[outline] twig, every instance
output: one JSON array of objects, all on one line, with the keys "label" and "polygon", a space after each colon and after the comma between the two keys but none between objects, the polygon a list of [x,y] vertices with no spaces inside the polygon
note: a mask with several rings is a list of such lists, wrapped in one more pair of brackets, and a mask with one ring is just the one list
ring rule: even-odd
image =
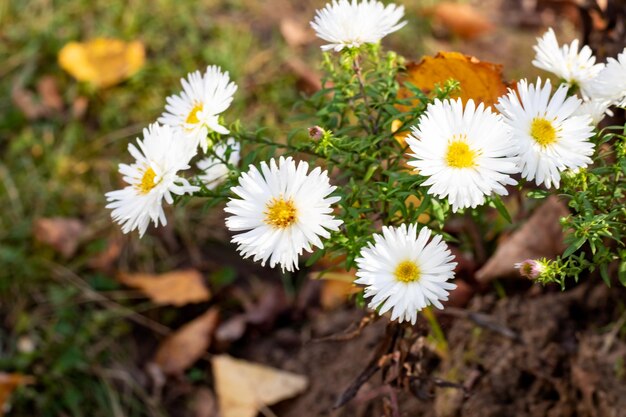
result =
[{"label": "twig", "polygon": [[506,326],[493,320],[491,316],[481,313],[473,312],[466,310],[453,307],[447,307],[446,309],[440,312],[440,314],[450,315],[450,316],[467,319],[479,326],[495,332],[515,341],[523,345],[523,340],[519,334]]},{"label": "twig", "polygon": [[342,342],[350,340],[360,335],[363,329],[368,325],[373,322],[375,318],[373,313],[362,318],[357,326],[354,330],[348,330],[354,325],[350,325],[343,333],[338,334],[334,334],[327,336],[319,338],[312,339],[309,341],[313,343],[332,342]]},{"label": "twig", "polygon": [[169,335],[172,331],[168,327],[137,313],[131,309],[121,305],[92,289],[89,285],[84,282],[82,278],[68,268],[50,261],[44,261],[52,270],[55,274],[71,283],[82,291],[86,297],[99,304],[107,308],[120,311],[129,319],[140,325],[148,328],[163,336]]},{"label": "twig", "polygon": [[370,111],[370,107],[368,97],[365,91],[365,86],[364,81],[362,75],[362,70],[360,64],[360,58],[357,54],[353,61],[353,69],[357,78],[359,85],[360,91],[367,110],[368,111],[367,115],[370,122],[371,128],[371,133],[375,135],[378,133],[378,128],[375,120],[372,115]]},{"label": "twig", "polygon": [[392,412],[392,416],[395,417],[400,417],[400,413],[399,408],[397,395],[394,388],[392,386],[388,385],[387,386],[387,392],[389,396],[390,404]]},{"label": "twig", "polygon": [[277,417],[277,415],[269,408],[265,405],[261,404],[259,407],[259,412],[265,417]]},{"label": "twig", "polygon": [[626,322],[626,312],[621,315],[621,316],[618,320],[613,326],[611,330],[607,335],[605,339],[602,347],[600,351],[600,356],[604,356],[608,353],[616,338],[619,332]]},{"label": "twig", "polygon": [[334,410],[343,406],[355,396],[363,384],[369,380],[382,366],[382,362],[381,359],[394,347],[397,337],[399,326],[392,324],[387,327],[387,330],[385,336],[370,361],[366,367],[339,397],[332,408]]}]

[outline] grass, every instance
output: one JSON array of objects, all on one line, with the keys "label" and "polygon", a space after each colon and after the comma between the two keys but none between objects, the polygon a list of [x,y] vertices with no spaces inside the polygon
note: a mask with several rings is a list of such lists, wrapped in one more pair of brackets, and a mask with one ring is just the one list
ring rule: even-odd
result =
[{"label": "grass", "polygon": [[[285,61],[297,54],[308,63],[320,58],[316,43],[295,51],[286,45],[278,30],[281,15],[293,14],[307,21],[322,0],[306,6],[284,0],[266,3],[249,0],[216,1],[134,0],[91,1],[5,0],[0,5],[0,163],[0,266],[0,371],[33,375],[37,383],[20,389],[13,398],[12,415],[62,416],[165,416],[163,407],[139,380],[143,344],[155,343],[152,334],[138,340],[145,333],[130,323],[138,311],[167,324],[178,313],[174,310],[155,310],[151,304],[126,303],[128,295],[115,280],[115,270],[164,271],[191,263],[186,241],[198,246],[211,239],[223,243],[224,236],[213,234],[211,225],[221,220],[202,210],[201,204],[175,209],[168,215],[175,225],[162,233],[149,234],[140,243],[136,235],[124,237],[110,221],[103,194],[121,186],[116,164],[129,160],[125,150],[129,141],[161,113],[166,95],[179,91],[179,81],[186,73],[214,63],[229,71],[240,87],[228,118],[241,119],[249,126],[263,126],[280,139],[292,129],[293,108],[300,95],[295,87],[298,77],[286,68]],[[122,84],[101,91],[75,81],[57,65],[57,52],[68,42],[101,36],[144,41],[147,51],[147,64],[138,74]],[[33,224],[37,219],[56,216],[81,219],[87,230],[75,255],[68,260],[33,238]],[[30,121],[10,98],[17,89],[35,92],[38,81],[45,76],[52,76],[64,102],[64,111]],[[92,259],[105,251],[110,243],[121,239],[125,246],[119,260],[109,270],[93,267]],[[88,105],[84,116],[73,115],[73,106],[86,98]],[[167,237],[175,229],[182,246],[173,251]],[[397,39],[405,45],[408,38],[418,37],[419,29],[407,30]]]}]

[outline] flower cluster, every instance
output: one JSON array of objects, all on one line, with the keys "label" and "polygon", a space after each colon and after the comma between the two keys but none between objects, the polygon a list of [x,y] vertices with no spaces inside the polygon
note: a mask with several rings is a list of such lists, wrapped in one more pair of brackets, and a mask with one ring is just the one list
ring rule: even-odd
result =
[{"label": "flower cluster", "polygon": [[[333,136],[334,127],[323,124],[310,129],[311,144],[307,149],[285,146],[299,155],[310,154],[332,165],[327,171],[286,155],[258,161],[242,152],[242,140],[268,145],[275,152],[274,140],[255,141],[234,129],[230,132],[221,115],[230,107],[238,86],[219,67],[209,66],[203,74],[197,71],[182,79],[182,92],[167,98],[164,113],[128,151],[137,160],[131,165],[121,164],[119,170],[128,186],[106,194],[113,219],[122,225],[124,233],[137,229],[143,235],[151,221],[157,226],[166,223],[162,200],[171,205],[175,196],[197,193],[209,197],[219,186],[231,191],[225,199],[226,226],[233,234],[232,240],[243,257],[292,272],[299,268],[299,258],[306,252],[323,249],[330,240],[335,251],[352,252],[345,264],[357,267],[355,283],[364,286],[364,296],[370,299],[369,306],[382,314],[390,310],[392,320],[416,322],[418,312],[430,305],[441,308],[456,285],[451,282],[457,264],[443,237],[413,218],[376,213],[377,209],[397,212],[387,206],[389,198],[363,203],[358,197],[380,166],[391,171],[403,160],[419,174],[411,189],[417,196],[447,200],[452,211],[478,207],[494,197],[507,194],[520,178],[550,188],[558,188],[564,171],[582,169],[592,164],[594,127],[613,105],[626,105],[626,51],[606,64],[597,64],[589,46],[579,47],[577,40],[561,47],[551,29],[537,42],[534,65],[558,75],[563,81],[554,91],[551,82],[538,78],[534,84],[523,79],[499,99],[494,109],[474,100],[428,99],[427,104],[411,121],[411,132],[407,138],[408,152],[392,140],[388,147],[395,156],[379,162],[381,142],[390,138],[379,134],[368,147],[361,140],[347,138],[342,142]],[[337,109],[361,103],[356,119],[375,108],[395,107],[396,102],[369,107],[366,88],[359,65],[359,53],[378,50],[362,46],[379,43],[383,37],[405,26],[403,7],[372,0],[335,0],[316,13],[311,25],[319,37],[327,42],[321,49],[342,53],[344,71],[355,71],[342,82],[358,84]],[[544,264],[527,260],[518,266],[523,274],[533,278],[542,274]],[[178,174],[188,169],[200,149],[205,156],[195,164],[199,173],[191,182]],[[367,134],[377,135],[376,116],[360,122]],[[338,186],[331,185],[330,172],[347,169],[347,175],[338,175]],[[377,178],[387,192],[398,184],[384,177]],[[250,165],[245,173],[236,168],[243,157]],[[380,96],[387,98],[397,95],[392,83],[387,93]],[[354,226],[363,219],[370,222],[367,228]],[[337,160],[328,155],[330,150],[340,153]],[[445,214],[434,227],[443,228]],[[344,97],[340,88],[332,99]],[[350,186],[351,194],[341,189]]]},{"label": "flower cluster", "polygon": [[[192,194],[201,188],[196,185],[190,185],[189,181],[179,176],[178,172],[190,168],[190,161],[197,153],[198,145],[207,153],[209,146],[207,136],[210,131],[225,134],[230,132],[219,123],[219,115],[229,107],[237,88],[236,84],[230,81],[228,72],[223,72],[219,67],[209,66],[204,74],[197,71],[188,75],[187,79],[182,79],[183,92],[179,95],[168,97],[165,111],[158,121],[143,131],[143,138],[137,140],[138,148],[129,144],[129,152],[136,160],[132,165],[120,164],[119,171],[128,185],[124,189],[110,192],[106,194],[112,218],[123,226],[122,230],[125,234],[138,228],[140,236],[144,234],[151,220],[156,225],[165,225],[167,221],[162,205],[164,199],[169,205],[174,202],[172,195]],[[214,156],[199,162],[199,168],[205,173],[200,178],[210,188],[214,188],[228,171],[228,165],[235,165],[238,161],[238,145],[229,139],[226,143],[215,147]],[[228,163],[222,161],[227,148],[232,151]]]}]

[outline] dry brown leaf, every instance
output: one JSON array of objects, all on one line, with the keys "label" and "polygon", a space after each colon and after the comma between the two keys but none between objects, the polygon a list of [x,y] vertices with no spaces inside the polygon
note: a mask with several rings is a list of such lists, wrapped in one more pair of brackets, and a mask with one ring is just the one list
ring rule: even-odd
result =
[{"label": "dry brown leaf", "polygon": [[36,240],[51,246],[63,256],[67,258],[71,257],[75,252],[78,247],[80,239],[85,230],[84,224],[79,219],[69,218],[56,217],[52,218],[42,218],[35,220],[33,233]]},{"label": "dry brown leaf", "polygon": [[443,26],[451,33],[463,39],[470,40],[494,31],[494,25],[471,5],[464,3],[440,2],[432,9],[432,13],[435,23]]},{"label": "dry brown leaf", "polygon": [[191,417],[217,417],[219,413],[217,409],[217,402],[213,393],[209,388],[203,387],[199,387],[196,391],[193,397],[191,404]]},{"label": "dry brown leaf", "polygon": [[109,271],[112,270],[115,262],[119,257],[122,251],[123,245],[123,241],[120,236],[116,236],[107,240],[107,245],[104,251],[98,253],[88,261],[88,265],[92,268],[105,271]]},{"label": "dry brown leaf", "polygon": [[534,212],[528,221],[505,241],[500,244],[494,254],[481,269],[476,272],[475,277],[479,282],[489,282],[496,278],[513,275],[520,276],[513,265],[527,259],[548,258],[553,258],[565,250],[564,237],[559,219],[570,214],[567,208],[556,196],[551,196]]},{"label": "dry brown leaf", "polygon": [[212,363],[221,417],[255,417],[260,409],[292,397],[304,391],[308,384],[307,377],[233,358],[227,355],[214,356]]},{"label": "dry brown leaf", "polygon": [[45,109],[43,105],[36,100],[34,93],[20,86],[15,85],[11,91],[11,97],[14,104],[24,115],[27,119],[32,120],[39,118],[45,114]]},{"label": "dry brown leaf", "polygon": [[215,307],[208,310],[207,312],[183,326],[174,333],[166,338],[159,347],[156,353],[153,361],[160,366],[164,373],[170,375],[180,374],[198,360],[206,351],[210,345],[211,338],[217,326],[219,318],[219,311]]},{"label": "dry brown leaf", "polygon": [[63,100],[60,94],[56,79],[55,77],[49,75],[41,77],[37,84],[37,89],[40,96],[42,104],[45,108],[53,110],[57,112],[63,110],[64,105]]},{"label": "dry brown leaf", "polygon": [[240,339],[245,333],[247,325],[247,314],[240,314],[232,317],[220,324],[216,331],[215,336],[216,342],[223,344],[228,344]]},{"label": "dry brown leaf", "polygon": [[11,394],[18,386],[22,385],[31,384],[35,382],[33,377],[16,373],[8,373],[0,372],[0,415],[4,415],[5,410],[8,408],[8,402]]},{"label": "dry brown leaf", "polygon": [[323,281],[320,294],[320,305],[326,310],[332,310],[343,305],[350,296],[359,292],[363,289],[352,282],[355,278],[354,274],[349,274],[353,280],[349,282],[342,280],[327,279]]},{"label": "dry brown leaf", "polygon": [[83,96],[78,96],[72,104],[71,113],[73,118],[80,119],[86,114],[88,106],[88,99]]},{"label": "dry brown leaf", "polygon": [[313,33],[306,24],[290,17],[286,17],[280,20],[280,31],[286,42],[291,47],[298,47],[310,43],[315,37]]},{"label": "dry brown leaf", "polygon": [[204,282],[202,274],[196,270],[190,269],[186,270],[178,270],[158,275],[141,273],[131,274],[121,273],[117,278],[123,283],[129,286],[140,289],[143,292],[153,301],[158,304],[179,306],[206,301],[210,298],[210,293]]},{"label": "dry brown leaf", "polygon": [[58,59],[61,67],[79,81],[89,82],[100,88],[107,87],[118,83],[132,76],[144,65],[145,57],[145,50],[142,42],[136,41],[127,43],[118,39],[104,38],[97,38],[84,43],[72,42],[65,45],[59,53]]},{"label": "dry brown leaf", "polygon": [[305,62],[295,57],[291,57],[286,63],[289,68],[298,79],[297,82],[297,86],[298,90],[310,94],[317,92],[322,88],[321,75]]}]

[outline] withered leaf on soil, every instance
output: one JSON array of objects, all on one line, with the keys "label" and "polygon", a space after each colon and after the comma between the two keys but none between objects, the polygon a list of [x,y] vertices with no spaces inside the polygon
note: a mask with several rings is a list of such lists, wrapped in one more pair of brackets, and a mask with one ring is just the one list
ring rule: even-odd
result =
[{"label": "withered leaf on soil", "polygon": [[[406,77],[403,81],[409,82],[419,88],[427,94],[431,92],[437,84],[443,85],[447,80],[452,79],[459,81],[461,90],[450,98],[460,97],[465,104],[470,98],[478,103],[482,102],[487,106],[491,106],[496,103],[499,97],[507,92],[507,85],[503,80],[502,65],[481,61],[475,57],[462,54],[458,52],[439,52],[435,57],[427,56],[418,63],[408,63]],[[399,97],[410,97],[410,93],[405,87],[399,91]]]},{"label": "withered leaf on soil", "polygon": [[[450,95],[451,99],[461,98],[464,104],[471,98],[477,105],[482,102],[486,106],[492,106],[497,102],[499,97],[507,92],[507,85],[503,80],[502,65],[480,61],[479,59],[456,52],[440,52],[435,56],[426,56],[418,63],[408,63],[406,74],[401,77],[401,82],[408,82],[417,87],[428,95],[432,92],[436,84],[443,86],[447,80],[454,79],[460,83],[460,92]],[[403,86],[398,93],[398,98],[408,98],[413,96],[409,89]],[[403,132],[395,135],[396,139],[402,143],[408,132]],[[408,111],[410,106],[398,106],[401,111]],[[396,123],[394,131],[398,128]]]},{"label": "withered leaf on soil", "polygon": [[434,19],[435,23],[441,25],[454,35],[467,40],[471,40],[494,31],[494,25],[484,16],[471,5],[466,3],[440,2],[430,10],[428,14],[432,14]]},{"label": "withered leaf on soil", "polygon": [[215,307],[208,310],[207,312],[183,326],[174,333],[166,338],[159,347],[154,357],[154,362],[161,367],[164,373],[170,375],[181,374],[201,357],[206,351],[210,345],[211,338],[217,326],[219,318],[219,311]]},{"label": "withered leaf on soil", "polygon": [[478,281],[489,282],[496,278],[511,275],[520,276],[513,264],[529,259],[535,259],[543,257],[553,258],[565,251],[564,237],[559,219],[570,214],[567,208],[556,196],[551,196],[535,211],[527,222],[506,240],[501,242],[494,254],[481,269],[476,272],[475,276]]},{"label": "withered leaf on soil", "polygon": [[297,88],[305,93],[310,94],[317,92],[322,88],[321,75],[312,67],[297,57],[291,57],[286,63],[290,70],[297,78]]},{"label": "withered leaf on soil", "polygon": [[359,292],[362,288],[354,284],[356,277],[356,270],[347,271],[342,269],[321,273],[317,272],[313,272],[308,275],[312,279],[322,279],[322,284],[320,294],[320,305],[326,310],[332,310],[340,306],[352,295]]},{"label": "withered leaf on soil", "polygon": [[59,88],[57,83],[56,78],[50,75],[46,75],[39,80],[37,84],[37,89],[41,98],[42,105],[47,108],[55,111],[59,111],[63,110],[64,105],[63,100],[59,92]]},{"label": "withered leaf on soil", "polygon": [[215,397],[213,393],[209,388],[203,387],[199,387],[194,394],[193,399],[191,405],[191,417],[218,417],[217,403]]},{"label": "withered leaf on soil", "polygon": [[112,270],[115,262],[119,257],[122,251],[123,245],[123,239],[118,235],[107,240],[106,248],[103,251],[96,254],[88,261],[88,265],[92,268],[107,271]]},{"label": "withered leaf on soil", "polygon": [[4,413],[8,406],[8,402],[11,394],[18,386],[22,385],[31,384],[35,381],[33,377],[16,373],[8,373],[0,372],[0,415],[4,415]]},{"label": "withered leaf on soil", "polygon": [[85,230],[85,226],[80,220],[72,218],[54,217],[52,218],[40,218],[35,220],[33,230],[34,238],[39,242],[49,245],[66,258],[72,257],[78,247],[80,239]]},{"label": "withered leaf on soil", "polygon": [[187,270],[178,270],[162,274],[156,274],[134,273],[136,274],[121,273],[118,277],[119,281],[126,285],[139,289],[143,292],[153,301],[158,304],[179,306],[206,301],[210,298],[210,293],[204,282],[202,274],[196,270],[189,269]]},{"label": "withered leaf on soil", "polygon": [[103,38],[97,38],[83,43],[71,42],[65,45],[59,53],[58,60],[61,67],[79,81],[89,82],[97,87],[102,88],[114,85],[128,78],[134,74],[144,65],[145,57],[145,51],[143,43],[136,41],[127,43],[119,39]]},{"label": "withered leaf on soil", "polygon": [[291,47],[298,47],[310,43],[315,37],[307,24],[290,17],[284,17],[280,22],[280,31],[287,44]]},{"label": "withered leaf on soil", "polygon": [[234,358],[227,355],[214,356],[212,362],[213,372],[221,415],[221,417],[255,417],[261,409],[299,394],[305,390],[308,384],[307,377]]}]

